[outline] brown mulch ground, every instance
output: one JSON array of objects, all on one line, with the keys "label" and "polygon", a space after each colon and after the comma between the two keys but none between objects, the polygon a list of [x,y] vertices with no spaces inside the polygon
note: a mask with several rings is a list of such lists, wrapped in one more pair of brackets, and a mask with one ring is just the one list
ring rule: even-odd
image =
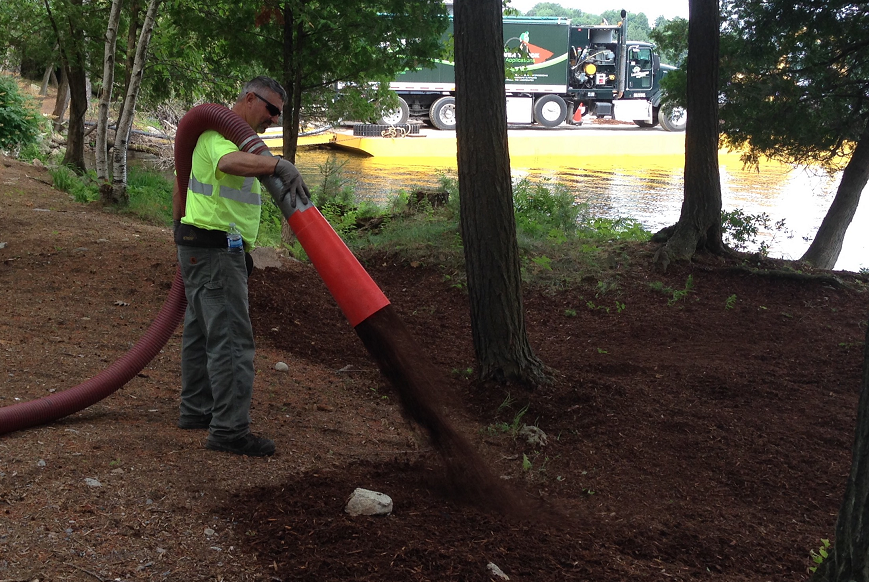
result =
[{"label": "brown mulch ground", "polygon": [[[396,398],[310,265],[287,261],[255,272],[249,287],[258,347],[252,428],[277,440],[277,454],[269,459],[240,458],[203,449],[206,432],[176,429],[180,331],[137,377],[110,397],[61,421],[0,436],[0,581],[121,580],[322,581],[491,580],[490,561],[512,579],[539,582],[652,580],[805,581],[810,551],[831,535],[849,467],[868,310],[866,280],[842,272],[845,288],[755,275],[710,261],[676,267],[664,276],[649,269],[652,246],[637,245],[621,261],[619,288],[597,296],[595,284],[569,290],[525,290],[526,321],[532,347],[555,372],[555,383],[531,393],[515,386],[479,386],[466,371],[474,366],[466,292],[432,267],[407,265],[390,257],[366,256],[365,266],[458,399],[448,416],[498,476],[524,499],[542,503],[541,517],[511,519],[456,496],[438,458],[419,431],[405,422]],[[27,401],[79,384],[107,367],[136,342],[162,305],[176,270],[170,231],[74,201],[49,187],[47,171],[0,157],[0,306],[0,407]],[[342,508],[356,486],[391,495],[395,508],[391,517],[351,519]],[[546,445],[532,445],[510,428],[535,424],[549,437]],[[690,274],[695,288],[674,305],[651,282],[682,290]],[[280,360],[290,365],[288,373],[274,370]]]}]

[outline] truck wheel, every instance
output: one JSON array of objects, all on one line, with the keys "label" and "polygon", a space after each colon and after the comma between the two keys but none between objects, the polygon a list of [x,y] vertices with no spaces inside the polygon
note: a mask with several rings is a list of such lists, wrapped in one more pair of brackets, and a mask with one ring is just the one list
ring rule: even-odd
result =
[{"label": "truck wheel", "polygon": [[642,128],[649,128],[654,127],[658,124],[657,123],[653,123],[643,120],[634,120],[633,123]]},{"label": "truck wheel", "polygon": [[385,125],[398,125],[407,123],[409,116],[409,107],[406,101],[402,98],[398,96],[399,103],[399,107],[391,111],[385,111],[380,119],[379,118],[378,124]]},{"label": "truck wheel", "polygon": [[658,119],[663,129],[670,132],[676,132],[685,131],[687,117],[686,110],[681,107],[674,107],[670,113],[671,114],[666,113],[665,108],[661,107],[659,110]]},{"label": "truck wheel", "polygon": [[557,95],[545,95],[536,101],[534,105],[534,119],[539,124],[549,128],[556,127],[566,120],[567,112],[567,106],[564,100]]},{"label": "truck wheel", "polygon": [[439,130],[455,130],[456,124],[455,97],[446,96],[440,98],[434,102],[430,108],[429,114],[431,123]]}]

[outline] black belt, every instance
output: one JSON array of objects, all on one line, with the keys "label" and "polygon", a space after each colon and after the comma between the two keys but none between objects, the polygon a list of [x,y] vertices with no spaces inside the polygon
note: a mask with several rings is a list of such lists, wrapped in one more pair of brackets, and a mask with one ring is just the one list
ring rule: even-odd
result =
[{"label": "black belt", "polygon": [[203,229],[192,225],[182,223],[175,229],[174,236],[174,240],[177,245],[188,246],[203,248],[227,248],[227,237],[225,231]]}]

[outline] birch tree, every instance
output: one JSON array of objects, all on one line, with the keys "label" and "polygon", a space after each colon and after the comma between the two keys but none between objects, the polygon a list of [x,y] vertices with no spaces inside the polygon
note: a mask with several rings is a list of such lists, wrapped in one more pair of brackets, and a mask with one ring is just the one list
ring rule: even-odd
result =
[{"label": "birch tree", "polygon": [[129,138],[132,127],[139,90],[141,86],[148,46],[150,42],[158,6],[161,0],[150,0],[142,26],[137,47],[130,81],[116,131],[115,144],[113,150],[113,167],[111,203],[125,205],[129,200],[127,189],[127,157]]},{"label": "birch tree", "polygon": [[122,0],[112,0],[108,23],[106,31],[106,38],[104,54],[104,63],[101,95],[98,110],[95,159],[96,170],[98,179],[106,182],[109,176],[108,165],[107,133],[109,112],[114,82],[116,44],[121,12]]}]

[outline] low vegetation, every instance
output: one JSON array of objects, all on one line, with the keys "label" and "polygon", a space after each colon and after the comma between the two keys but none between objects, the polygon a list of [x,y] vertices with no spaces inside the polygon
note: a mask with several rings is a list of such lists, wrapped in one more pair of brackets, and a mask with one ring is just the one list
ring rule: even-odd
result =
[{"label": "low vegetation", "polygon": [[[320,179],[311,181],[312,199],[321,212],[352,250],[362,256],[373,254],[397,256],[411,263],[436,265],[460,288],[465,282],[464,260],[459,223],[459,193],[456,179],[443,176],[436,191],[400,191],[382,205],[357,198],[352,183],[343,176],[341,165],[331,161],[320,168]],[[563,185],[549,182],[537,183],[524,179],[514,184],[513,197],[523,280],[527,283],[558,287],[605,281],[614,289],[619,287],[614,272],[629,259],[628,247],[632,244],[649,240],[651,234],[636,220],[629,218],[606,218],[592,215],[588,206],[577,202],[574,194]],[[152,224],[171,225],[171,183],[158,172],[140,167],[131,167],[128,174],[129,206],[114,211],[130,214]],[[28,159],[38,158],[48,165],[55,187],[71,194],[78,203],[89,203],[99,199],[99,185],[94,172],[79,175],[53,161],[36,140],[24,151]],[[737,248],[743,250],[755,247],[763,255],[767,245],[757,242],[760,227],[764,226],[766,217],[747,215],[737,210],[723,215],[723,230]],[[265,202],[257,246],[283,247],[298,260],[307,260],[306,254],[298,242],[282,241],[283,216],[274,204]]]}]

